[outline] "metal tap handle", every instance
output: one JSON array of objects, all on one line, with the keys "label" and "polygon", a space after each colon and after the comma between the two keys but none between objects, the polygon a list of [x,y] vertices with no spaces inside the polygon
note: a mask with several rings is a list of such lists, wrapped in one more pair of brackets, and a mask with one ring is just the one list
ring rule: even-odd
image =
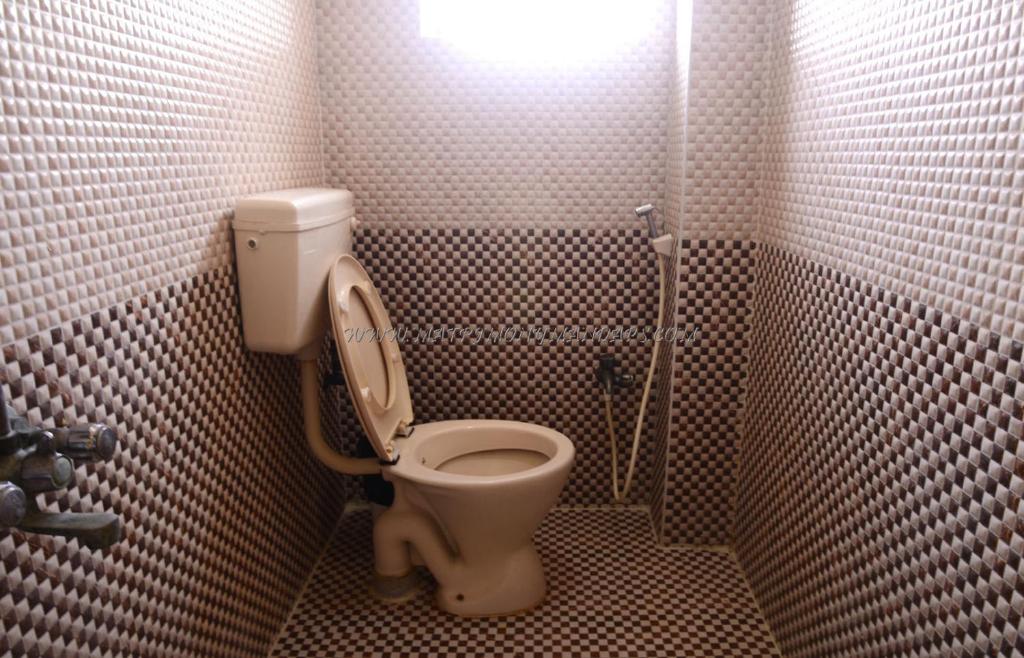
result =
[{"label": "metal tap handle", "polygon": [[56,450],[78,462],[106,461],[113,457],[118,441],[116,433],[106,425],[94,423],[92,424],[51,430],[55,438]]},{"label": "metal tap handle", "polygon": [[21,487],[28,493],[38,493],[62,489],[70,485],[74,476],[74,467],[72,461],[67,457],[61,454],[44,455],[34,454],[24,458],[21,465],[20,480]]}]

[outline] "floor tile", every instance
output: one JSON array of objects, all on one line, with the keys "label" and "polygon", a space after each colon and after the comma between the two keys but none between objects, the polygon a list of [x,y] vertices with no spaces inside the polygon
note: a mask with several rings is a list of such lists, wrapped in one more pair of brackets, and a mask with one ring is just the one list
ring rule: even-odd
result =
[{"label": "floor tile", "polygon": [[508,618],[462,619],[439,611],[432,602],[432,586],[406,605],[388,606],[371,599],[367,589],[372,568],[371,517],[366,510],[345,515],[275,646],[272,656],[426,656],[459,657],[471,656],[572,657],[607,656],[681,657],[688,656],[776,656],[775,645],[733,555],[725,551],[663,547],[656,545],[645,508],[560,508],[553,510],[537,532],[537,544],[548,573],[550,590],[546,603],[529,614]]}]

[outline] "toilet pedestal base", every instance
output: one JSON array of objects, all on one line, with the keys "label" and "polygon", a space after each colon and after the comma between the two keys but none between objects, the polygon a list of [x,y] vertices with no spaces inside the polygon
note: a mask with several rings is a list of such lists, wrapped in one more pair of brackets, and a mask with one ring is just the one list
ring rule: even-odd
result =
[{"label": "toilet pedestal base", "polygon": [[464,563],[457,583],[439,583],[436,597],[438,605],[444,611],[463,617],[484,617],[513,615],[527,611],[540,605],[547,594],[546,581],[541,562],[532,542],[507,555],[490,557],[485,563],[474,565]]}]

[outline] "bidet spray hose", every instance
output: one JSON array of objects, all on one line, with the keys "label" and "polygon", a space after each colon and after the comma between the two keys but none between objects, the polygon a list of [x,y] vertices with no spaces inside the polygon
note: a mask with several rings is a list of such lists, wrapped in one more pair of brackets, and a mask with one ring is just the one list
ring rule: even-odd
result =
[{"label": "bidet spray hose", "polygon": [[[650,364],[646,378],[636,422],[629,462],[623,487],[620,492],[618,481],[618,465],[617,444],[614,426],[611,402],[611,396],[607,391],[603,395],[611,448],[612,489],[613,497],[616,502],[622,502],[628,494],[632,484],[649,397],[658,360],[661,336],[655,335]],[[664,265],[662,256],[656,252],[658,268],[659,287],[657,327],[660,331],[664,320],[664,298],[665,294]]]}]

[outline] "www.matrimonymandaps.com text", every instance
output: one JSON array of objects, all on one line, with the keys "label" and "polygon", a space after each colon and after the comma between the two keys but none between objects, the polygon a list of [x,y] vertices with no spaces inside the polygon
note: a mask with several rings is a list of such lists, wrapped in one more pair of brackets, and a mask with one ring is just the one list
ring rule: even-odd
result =
[{"label": "www.matrimonymandaps.com text", "polygon": [[546,345],[569,344],[600,344],[665,342],[680,344],[691,344],[698,340],[700,333],[699,327],[580,326],[530,326],[514,325],[492,326],[464,325],[441,325],[437,326],[400,326],[388,329],[372,328],[350,328],[345,330],[345,337],[348,342],[383,341],[394,341],[404,344],[523,344]]}]

